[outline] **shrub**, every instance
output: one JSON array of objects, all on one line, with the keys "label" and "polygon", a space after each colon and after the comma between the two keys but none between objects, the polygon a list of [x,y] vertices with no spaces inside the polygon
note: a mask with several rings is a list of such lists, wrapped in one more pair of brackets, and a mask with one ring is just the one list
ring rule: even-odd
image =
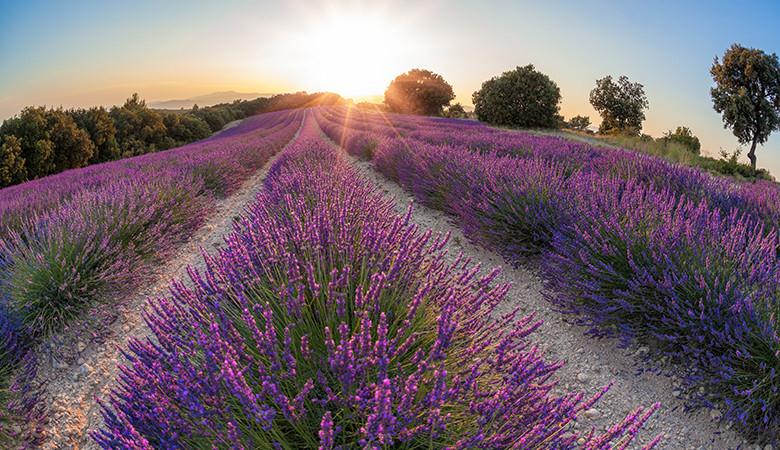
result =
[{"label": "shrub", "polygon": [[692,153],[696,155],[700,155],[701,145],[699,139],[694,135],[688,127],[680,126],[674,132],[670,130],[659,140],[663,142],[673,142],[678,143],[686,147]]}]

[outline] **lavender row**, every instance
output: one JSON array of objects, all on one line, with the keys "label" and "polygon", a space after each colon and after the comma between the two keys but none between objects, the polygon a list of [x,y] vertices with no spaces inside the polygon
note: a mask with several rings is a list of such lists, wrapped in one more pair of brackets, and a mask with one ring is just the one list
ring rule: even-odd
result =
[{"label": "lavender row", "polygon": [[331,138],[347,138],[336,129],[348,122],[351,140],[363,134],[383,138],[400,138],[418,143],[467,149],[480,153],[489,153],[496,156],[511,156],[526,159],[539,159],[555,163],[568,173],[579,172],[594,172],[607,176],[617,176],[624,179],[642,181],[660,188],[667,188],[696,200],[706,200],[710,206],[727,211],[735,208],[755,216],[773,227],[780,221],[780,191],[776,183],[765,180],[753,182],[737,182],[730,178],[714,176],[695,168],[687,167],[669,162],[660,158],[627,150],[599,147],[565,138],[499,130],[474,121],[410,116],[394,114],[374,114],[354,108],[333,107],[319,112],[328,125],[334,128]]},{"label": "lavender row", "polygon": [[[15,379],[31,379],[30,371],[22,364],[36,339],[61,329],[108,293],[127,292],[143,275],[152,262],[160,261],[181,241],[187,238],[213,208],[213,198],[230,192],[288,142],[300,126],[301,114],[284,112],[249,119],[238,132],[167,151],[61,173],[0,191],[3,230],[0,234],[0,392],[13,388],[11,373],[22,367]],[[17,395],[0,395],[0,402],[10,413],[12,401],[23,406],[32,396],[28,389],[19,388]],[[5,423],[0,416],[0,445],[4,434],[9,434],[12,418],[10,414]],[[37,414],[35,408],[23,407],[14,414],[15,420],[28,420],[24,413]]]},{"label": "lavender row", "polygon": [[[400,123],[420,120],[435,138],[424,139],[425,131],[403,132],[406,127],[396,125],[397,119],[372,114],[330,109],[316,112],[327,134],[355,155],[372,160],[378,170],[413,192],[421,202],[455,215],[469,238],[500,253],[515,265],[540,254],[550,301],[588,326],[594,335],[619,335],[626,343],[638,339],[649,344],[657,357],[668,356],[690,370],[687,379],[696,403],[724,409],[725,417],[740,426],[754,439],[776,441],[780,435],[780,326],[777,319],[780,272],[777,230],[756,209],[756,198],[776,209],[776,188],[767,196],[744,197],[740,186],[730,185],[735,197],[723,202],[712,200],[723,193],[717,186],[722,182],[701,173],[685,175],[690,170],[628,154],[601,160],[598,171],[586,152],[565,145],[558,150],[564,157],[545,157],[546,148],[561,143],[555,138],[537,148],[535,157],[518,157],[486,146],[478,152],[466,145],[434,143],[442,133],[474,139],[475,126],[454,127],[448,123],[440,130],[428,119],[403,118]],[[496,135],[497,147],[515,135],[494,130],[481,136]]]},{"label": "lavender row", "polygon": [[103,448],[310,448],[329,449],[368,448],[624,448],[658,406],[640,408],[606,431],[576,434],[570,426],[580,411],[594,404],[604,391],[588,399],[579,393],[553,394],[558,363],[546,362],[527,338],[540,324],[531,317],[517,318],[516,310],[500,317],[496,309],[508,287],[495,283],[496,271],[485,275],[463,258],[449,264],[442,249],[445,240],[411,226],[408,216],[395,216],[393,204],[349,166],[322,138],[315,122],[308,120],[300,137],[276,162],[255,202],[237,222],[222,251],[207,258],[204,272],[190,271],[191,283],[175,282],[170,297],[154,300],[145,316],[155,338],[130,342],[119,386],[104,406],[105,427],[93,436]]}]

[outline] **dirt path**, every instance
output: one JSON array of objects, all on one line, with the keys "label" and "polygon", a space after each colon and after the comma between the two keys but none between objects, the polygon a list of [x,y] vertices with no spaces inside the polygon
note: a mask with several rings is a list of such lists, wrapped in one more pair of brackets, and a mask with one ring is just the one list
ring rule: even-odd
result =
[{"label": "dirt path", "polygon": [[678,379],[646,372],[638,373],[642,354],[647,348],[620,349],[614,340],[595,340],[584,335],[584,328],[567,323],[542,296],[543,285],[538,272],[532,268],[512,268],[497,254],[470,243],[444,213],[416,203],[411,195],[398,185],[374,170],[371,163],[359,160],[342,152],[359,172],[395,201],[400,214],[404,214],[409,203],[415,202],[412,221],[422,227],[452,236],[446,248],[451,257],[463,253],[485,268],[502,267],[503,272],[498,281],[513,284],[506,298],[506,309],[518,305],[525,314],[533,313],[545,323],[533,336],[550,360],[564,360],[567,364],[557,373],[563,389],[593,393],[613,380],[615,386],[595,405],[595,409],[585,412],[577,429],[586,430],[593,426],[600,430],[621,420],[635,407],[660,402],[662,406],[641,435],[638,444],[646,442],[662,432],[666,437],[658,448],[666,450],[699,449],[725,449],[748,448],[740,437],[724,425],[716,424],[717,413],[708,411],[686,412]]},{"label": "dirt path", "polygon": [[[42,449],[84,449],[98,448],[90,438],[89,433],[101,426],[102,420],[96,398],[107,398],[118,371],[117,363],[122,361],[121,352],[129,338],[149,336],[149,330],[142,317],[142,311],[149,298],[156,298],[167,294],[171,279],[185,279],[187,267],[205,268],[201,252],[216,249],[224,242],[222,238],[232,230],[232,221],[254,199],[261,188],[268,170],[281,152],[279,152],[266,163],[263,169],[246,181],[238,191],[229,197],[217,202],[216,209],[203,226],[169,258],[167,263],[155,268],[143,287],[116,305],[108,303],[101,306],[117,309],[112,316],[114,321],[102,330],[100,338],[86,343],[84,338],[49,342],[41,350],[39,378],[46,386],[44,401],[51,412]],[[296,140],[307,116],[304,112],[300,127],[290,142]],[[75,354],[75,358],[66,358],[67,354]]]}]

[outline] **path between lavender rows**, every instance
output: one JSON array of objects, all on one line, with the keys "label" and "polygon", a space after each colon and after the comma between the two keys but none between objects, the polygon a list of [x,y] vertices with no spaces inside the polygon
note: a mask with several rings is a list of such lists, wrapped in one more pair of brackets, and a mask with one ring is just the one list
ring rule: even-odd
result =
[{"label": "path between lavender rows", "polygon": [[[148,281],[128,298],[114,304],[107,302],[100,307],[117,309],[111,314],[115,319],[105,330],[101,330],[101,337],[97,342],[82,338],[76,339],[61,338],[43,346],[38,378],[45,386],[44,401],[49,410],[49,421],[45,430],[43,449],[94,449],[98,447],[88,435],[103,424],[96,398],[106,399],[112,388],[118,372],[117,364],[123,362],[121,352],[130,338],[150,336],[149,330],[141,315],[148,299],[166,295],[172,279],[186,280],[187,267],[205,268],[202,252],[216,249],[224,242],[223,237],[231,232],[233,220],[253,201],[262,186],[269,169],[282,151],[270,159],[260,171],[244,182],[240,189],[228,198],[217,201],[215,211],[187,242],[180,246],[165,264],[154,268]],[[288,146],[297,139],[307,118],[305,110],[300,125]],[[74,353],[77,357],[71,365],[63,361],[64,353]]]},{"label": "path between lavender rows", "polygon": [[[561,313],[554,311],[542,294],[543,287],[541,279],[534,267],[512,268],[497,254],[470,243],[457,225],[453,224],[446,214],[414,202],[414,197],[400,186],[373,169],[372,163],[360,160],[340,149],[342,153],[360,173],[394,201],[400,214],[404,214],[410,202],[415,203],[411,221],[423,228],[452,235],[446,248],[451,258],[462,253],[487,270],[497,267],[503,268],[498,282],[511,283],[512,287],[507,296],[505,311],[518,304],[525,314],[533,313],[545,323],[532,337],[545,352],[548,359],[567,361],[557,375],[564,390],[583,391],[590,395],[613,380],[614,386],[592,409],[585,412],[577,427],[585,430],[593,426],[600,429],[618,422],[637,406],[660,402],[663,408],[656,413],[638,440],[629,448],[637,448],[661,432],[666,436],[658,448],[666,450],[699,449],[748,449],[745,441],[726,425],[717,423],[718,413],[703,410],[686,412],[679,379],[638,370],[645,347],[619,349],[616,341],[607,339],[597,340],[584,335],[585,329],[567,322]],[[339,146],[323,133],[323,138],[335,146]]]}]

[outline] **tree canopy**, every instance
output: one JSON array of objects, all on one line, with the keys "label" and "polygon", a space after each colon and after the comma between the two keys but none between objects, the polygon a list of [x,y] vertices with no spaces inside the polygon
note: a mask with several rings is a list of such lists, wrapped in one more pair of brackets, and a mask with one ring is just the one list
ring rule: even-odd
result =
[{"label": "tree canopy", "polygon": [[639,135],[642,127],[642,123],[645,119],[644,111],[649,105],[644,89],[642,84],[630,81],[625,75],[619,77],[617,81],[613,80],[612,76],[607,76],[596,81],[596,86],[590,93],[590,103],[602,117],[602,122],[599,128],[599,132],[605,134],[616,133],[632,135]]},{"label": "tree canopy", "polygon": [[578,115],[571,118],[568,123],[568,126],[572,129],[583,131],[587,129],[591,125],[590,118],[587,116]]},{"label": "tree canopy", "polygon": [[475,108],[475,114],[479,120],[496,125],[527,127],[556,128],[560,122],[559,105],[561,98],[560,90],[556,83],[546,75],[536,70],[532,64],[504,73],[483,83],[480,90],[474,93],[472,97]]},{"label": "tree canopy", "polygon": [[741,144],[751,144],[748,154],[753,170],[757,169],[755,152],[757,145],[765,143],[772,132],[780,127],[780,65],[776,54],[768,54],[758,49],[744,47],[734,43],[724,54],[722,62],[716,57],[710,71],[715,84],[711,91],[714,109],[721,114],[725,128],[730,128]]},{"label": "tree canopy", "polygon": [[454,93],[451,85],[440,75],[425,69],[414,69],[397,76],[390,84],[384,94],[385,102],[392,112],[423,115],[442,115],[443,110],[454,98]]}]

